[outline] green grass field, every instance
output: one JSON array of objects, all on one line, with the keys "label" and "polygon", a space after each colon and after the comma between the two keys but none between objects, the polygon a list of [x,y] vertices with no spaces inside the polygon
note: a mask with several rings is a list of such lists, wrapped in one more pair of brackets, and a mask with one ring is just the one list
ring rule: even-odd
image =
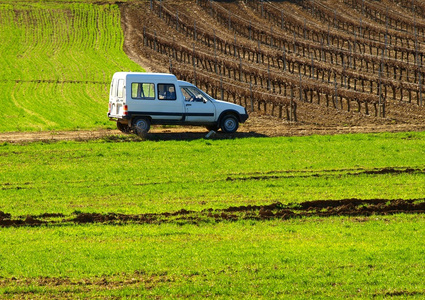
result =
[{"label": "green grass field", "polygon": [[125,223],[76,225],[71,222],[61,224],[60,219],[81,212],[112,213],[133,213],[173,212],[183,209],[198,211],[244,205],[266,205],[274,202],[291,203],[314,200],[355,198],[362,199],[423,199],[425,183],[424,165],[425,133],[322,136],[282,138],[253,138],[229,140],[161,141],[136,141],[127,137],[81,142],[32,143],[23,145],[3,144],[0,148],[1,211],[15,218],[53,213],[61,213],[57,223],[38,227],[8,227],[0,229],[0,294],[5,299],[66,297],[95,298],[122,298],[153,297],[166,298],[285,298],[386,298],[394,296],[423,298],[425,288],[421,278],[425,269],[423,236],[425,219],[421,214],[387,216],[280,219],[265,221],[247,220],[193,223],[188,219],[152,224]]},{"label": "green grass field", "polygon": [[[76,210],[87,212],[145,213],[150,212],[168,212],[183,209],[224,208],[230,206],[267,204],[278,201],[287,203],[326,199],[335,200],[349,198],[371,199],[375,198],[394,199],[408,199],[422,197],[425,190],[424,162],[425,146],[425,133],[401,133],[393,134],[322,136],[279,138],[253,138],[229,140],[160,141],[134,142],[110,142],[103,140],[83,142],[36,143],[24,145],[5,144],[0,147],[0,176],[3,198],[0,210],[16,215],[51,213],[69,214]],[[394,173],[380,172],[389,168],[399,171]]]},{"label": "green grass field", "polygon": [[22,131],[87,129],[112,126],[106,117],[110,81],[114,72],[126,70],[141,71],[142,68],[130,60],[123,51],[123,34],[120,23],[120,10],[117,4],[91,4],[86,1],[69,2],[61,1],[10,1],[0,0],[0,65],[0,88],[3,94],[0,115],[0,131]]},{"label": "green grass field", "polygon": [[423,239],[425,224],[423,216],[398,215],[390,217],[375,217],[368,220],[351,218],[314,218],[291,221],[281,221],[221,223],[214,225],[172,225],[82,226],[51,228],[15,228],[1,229],[0,240],[1,262],[0,293],[2,299],[46,299],[52,297],[56,299],[79,298],[92,299],[133,298],[158,298],[162,299],[191,298],[200,299],[208,297],[223,299],[239,298],[252,299],[289,298],[293,299],[330,298],[424,298],[425,286],[423,281],[425,245]]},{"label": "green grass field", "polygon": [[[250,299],[291,298],[295,299],[376,298],[424,298],[425,219],[423,214],[411,214],[285,218],[251,219],[245,210],[233,221],[204,216],[210,211],[252,205],[263,206],[278,202],[287,205],[316,200],[367,199],[405,199],[423,203],[425,191],[425,133],[382,134],[209,140],[173,141],[144,141],[131,136],[115,136],[83,142],[42,142],[23,144],[0,143],[0,225],[0,272],[0,299],[168,299],[185,298]],[[89,129],[112,127],[106,116],[110,78],[115,71],[142,71],[124,54],[119,5],[115,1],[86,0],[27,1],[0,0],[0,87],[3,92],[0,131],[23,131]],[[133,215],[163,213],[156,222],[99,222],[83,224],[71,221],[84,213]],[[8,226],[9,220],[18,221],[29,220],[25,226]],[[29,223],[44,217],[50,220],[48,224]],[[193,211],[185,218],[173,212]]]}]

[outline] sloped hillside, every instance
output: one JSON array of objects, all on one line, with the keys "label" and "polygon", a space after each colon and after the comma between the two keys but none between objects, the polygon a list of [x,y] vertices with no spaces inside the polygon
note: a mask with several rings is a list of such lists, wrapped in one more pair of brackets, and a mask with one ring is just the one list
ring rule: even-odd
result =
[{"label": "sloped hillside", "polygon": [[39,2],[31,1],[12,1],[0,0],[0,87],[2,94],[0,117],[0,131],[34,131],[54,129],[89,129],[114,125],[106,119],[110,79],[114,72],[124,70],[143,70],[140,66],[130,60],[123,51],[123,34],[120,25],[120,10],[117,4],[90,4],[83,1],[78,2],[48,1]]},{"label": "sloped hillside", "polygon": [[251,117],[246,130],[260,132],[266,116],[266,128],[275,127],[274,136],[286,128],[277,127],[287,124],[317,128],[365,126],[387,130],[392,126],[408,130],[425,124],[423,85],[425,74],[423,64],[425,33],[425,4],[417,0],[408,1],[388,0],[373,1],[353,0],[271,1],[143,0],[94,2],[86,0],[41,2],[0,0],[0,63],[0,86],[3,93],[0,131],[24,131],[86,129],[114,127],[105,117],[110,79],[114,72],[124,70],[138,71],[145,67],[149,70],[175,73],[178,77],[195,83],[215,97],[242,104],[250,111]]},{"label": "sloped hillside", "polygon": [[125,38],[124,49],[133,60],[156,71],[171,71],[181,78],[194,82],[215,97],[242,104],[257,115],[262,114],[273,116],[280,120],[322,126],[344,126],[370,124],[423,124],[425,120],[424,99],[424,83],[425,71],[422,65],[424,56],[425,4],[418,0],[408,1],[387,0],[375,1],[350,0],[272,1],[252,1],[165,0],[161,1],[137,1],[120,4]]}]

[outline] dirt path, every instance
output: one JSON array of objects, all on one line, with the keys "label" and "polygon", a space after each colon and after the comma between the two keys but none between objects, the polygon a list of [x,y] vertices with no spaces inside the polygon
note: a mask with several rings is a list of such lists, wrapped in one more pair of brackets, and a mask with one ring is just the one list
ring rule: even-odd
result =
[{"label": "dirt path", "polygon": [[[247,122],[241,125],[237,132],[233,134],[226,134],[219,132],[210,138],[214,139],[233,138],[258,137],[299,136],[337,134],[362,133],[425,131],[425,124],[369,124],[345,126],[339,126],[335,125],[329,126],[305,124],[293,124],[274,117],[267,116],[251,115]],[[72,140],[80,141],[119,136],[121,132],[117,130],[111,130],[103,129],[101,130],[57,131],[25,132],[12,132],[0,133],[0,143],[25,143],[39,141],[43,141],[47,142],[51,141]],[[189,140],[206,138],[207,131],[204,127],[182,126],[153,126],[146,138],[148,140]]]}]

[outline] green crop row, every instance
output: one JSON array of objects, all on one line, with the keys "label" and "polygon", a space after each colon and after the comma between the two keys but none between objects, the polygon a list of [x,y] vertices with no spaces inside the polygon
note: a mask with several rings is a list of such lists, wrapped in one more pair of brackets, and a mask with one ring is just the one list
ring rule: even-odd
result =
[{"label": "green crop row", "polygon": [[129,60],[123,51],[123,33],[122,33],[119,7],[115,4],[95,5],[84,3],[40,2],[17,2],[12,4],[0,1],[0,65],[0,85],[3,93],[0,117],[3,121],[0,126],[0,131],[12,131],[89,128],[105,126],[110,78],[114,72],[125,70],[141,71],[141,67]]},{"label": "green crop row", "polygon": [[33,299],[118,299],[130,299],[150,298],[173,299],[180,298],[203,299],[210,297],[221,299],[272,299],[276,298],[295,299],[390,298],[399,296],[403,299],[409,297],[421,299],[425,293],[425,284],[423,280],[425,245],[423,237],[425,233],[425,219],[419,215],[398,215],[389,217],[357,218],[312,218],[296,220],[254,221],[227,222],[213,225],[178,225],[174,224],[113,226],[107,225],[94,225],[52,228],[47,227],[31,228],[0,228],[0,299],[21,299],[27,297]]},{"label": "green crop row", "polygon": [[0,86],[3,92],[8,92],[8,97],[1,102],[4,106],[1,113],[3,120],[0,124],[0,131],[20,131],[43,130],[68,129],[78,129],[90,127],[103,127],[109,123],[106,117],[107,103],[108,85],[104,84],[90,83],[49,83],[27,82],[18,83],[12,86],[8,83],[2,82]]},{"label": "green crop row", "polygon": [[254,138],[230,140],[217,140],[124,142],[108,142],[104,140],[85,142],[36,143],[24,145],[5,144],[0,147],[0,191],[2,195],[0,210],[13,215],[52,213],[70,214],[75,211],[133,213],[170,212],[182,209],[201,210],[207,208],[224,208],[241,205],[261,205],[276,202],[289,203],[316,200],[333,200],[353,198],[413,199],[423,197],[425,190],[425,167],[423,158],[425,153],[425,133],[401,133],[397,134],[322,136],[291,138]]}]

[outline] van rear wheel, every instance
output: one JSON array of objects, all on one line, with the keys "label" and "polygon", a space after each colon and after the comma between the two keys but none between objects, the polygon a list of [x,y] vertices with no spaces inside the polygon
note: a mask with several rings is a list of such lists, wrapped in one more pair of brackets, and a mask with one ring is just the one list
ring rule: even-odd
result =
[{"label": "van rear wheel", "polygon": [[117,129],[124,133],[130,133],[131,131],[129,126],[127,125],[129,124],[125,124],[118,122],[117,123]]},{"label": "van rear wheel", "polygon": [[150,128],[150,120],[147,118],[137,118],[133,123],[133,125],[135,133],[141,137],[144,137],[149,130]]}]

